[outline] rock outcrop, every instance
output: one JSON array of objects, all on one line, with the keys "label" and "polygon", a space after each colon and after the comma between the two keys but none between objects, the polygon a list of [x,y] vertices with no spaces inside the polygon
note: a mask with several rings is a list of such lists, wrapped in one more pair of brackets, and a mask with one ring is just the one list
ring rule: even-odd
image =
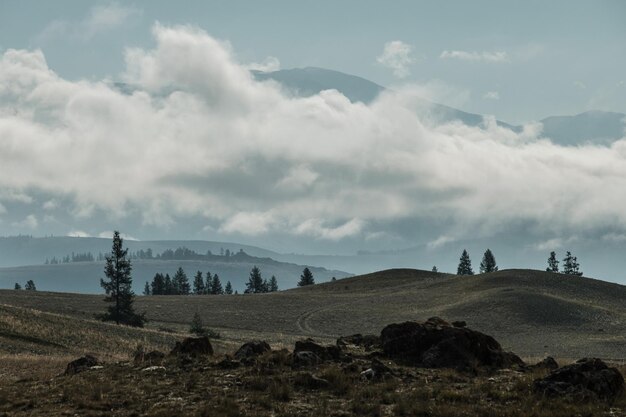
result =
[{"label": "rock outcrop", "polygon": [[88,370],[93,367],[101,365],[101,364],[96,357],[89,355],[84,356],[73,361],[68,364],[65,371],[65,375],[70,375],[77,374],[84,371]]},{"label": "rock outcrop", "polygon": [[181,355],[193,357],[208,356],[213,355],[213,349],[208,337],[204,336],[205,337],[196,337],[198,338],[190,337],[185,339],[181,342],[177,342],[174,348],[169,355],[175,356],[179,356]]},{"label": "rock outcrop", "polygon": [[602,360],[595,358],[584,358],[573,364],[562,367],[551,372],[547,377],[535,380],[533,386],[535,392],[549,397],[558,396],[563,396],[578,400],[586,400],[594,397],[611,402],[620,396],[624,395],[625,385],[624,378],[617,369],[608,367]]},{"label": "rock outcrop", "polygon": [[397,360],[417,366],[432,368],[453,368],[463,370],[475,370],[479,368],[497,369],[524,366],[523,361],[513,353],[505,352],[500,345],[493,337],[465,327],[455,327],[440,318],[432,318],[424,322],[408,322],[387,325],[382,331],[380,338],[384,354]]}]

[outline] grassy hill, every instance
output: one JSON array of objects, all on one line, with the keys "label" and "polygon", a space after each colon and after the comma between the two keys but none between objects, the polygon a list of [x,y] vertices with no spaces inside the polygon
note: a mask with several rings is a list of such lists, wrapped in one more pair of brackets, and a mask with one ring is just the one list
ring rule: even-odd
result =
[{"label": "grassy hill", "polygon": [[[324,340],[331,340],[338,336],[357,333],[378,333],[386,324],[406,320],[422,320],[435,315],[451,320],[465,320],[469,326],[494,336],[508,349],[527,357],[541,357],[548,355],[564,358],[592,356],[621,360],[626,359],[626,287],[593,279],[529,270],[508,270],[489,274],[463,277],[408,269],[395,269],[272,294],[225,296],[154,296],[137,298],[136,308],[147,313],[150,329],[165,328],[185,332],[194,313],[198,311],[208,325],[221,333],[227,341],[239,341],[255,337],[286,345],[305,335]],[[102,296],[1,290],[0,304],[23,307],[87,320],[103,310]]]}]

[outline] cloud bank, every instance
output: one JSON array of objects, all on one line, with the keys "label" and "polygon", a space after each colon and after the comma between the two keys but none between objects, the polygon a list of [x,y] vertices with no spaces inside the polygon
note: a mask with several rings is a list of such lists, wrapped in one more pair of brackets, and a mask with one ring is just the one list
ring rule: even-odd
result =
[{"label": "cloud bank", "polygon": [[[469,234],[496,232],[510,224],[526,224],[549,231],[610,229],[617,233],[626,229],[626,139],[607,147],[561,147],[535,137],[538,132],[530,126],[518,135],[487,119],[484,128],[473,128],[457,123],[436,125],[420,113],[424,103],[408,89],[385,93],[371,104],[353,103],[333,89],[307,98],[286,97],[274,82],[256,82],[244,65],[238,63],[228,45],[191,26],[154,26],[155,48],[127,50],[124,80],[134,87],[130,95],[105,81],[69,81],[58,76],[47,65],[42,51],[6,50],[0,60],[0,208],[17,198],[25,205],[37,203],[29,197],[35,192],[55,196],[44,201],[50,210],[69,200],[73,214],[89,218],[97,209],[117,219],[140,214],[143,224],[169,228],[189,218],[201,219],[206,228],[225,234],[262,236],[273,232],[331,241],[403,233],[386,227],[392,222],[423,223],[437,222],[449,225],[445,241]],[[33,229],[42,223],[31,217],[23,218],[24,226]]]}]

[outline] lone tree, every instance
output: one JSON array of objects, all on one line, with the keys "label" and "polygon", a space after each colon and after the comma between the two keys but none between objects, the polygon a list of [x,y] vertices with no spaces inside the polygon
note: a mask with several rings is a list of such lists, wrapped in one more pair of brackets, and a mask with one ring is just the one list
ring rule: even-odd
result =
[{"label": "lone tree", "polygon": [[471,261],[468,252],[464,249],[460,258],[460,259],[457,271],[457,275],[474,275],[474,273],[471,265]]},{"label": "lone tree", "polygon": [[263,281],[260,270],[256,265],[251,270],[248,282],[246,284],[246,288],[245,293],[259,293],[263,292]]},{"label": "lone tree", "polygon": [[21,290],[22,288],[20,284],[19,283],[15,283],[14,289],[17,290]]},{"label": "lone tree", "polygon": [[311,285],[315,284],[314,278],[312,273],[308,267],[305,267],[300,277],[300,281],[298,282],[298,286],[304,286]]},{"label": "lone tree", "polygon": [[494,272],[498,271],[498,269],[495,258],[493,254],[490,249],[487,249],[483,257],[482,261],[480,265],[480,273],[487,273]]},{"label": "lone tree", "polygon": [[104,321],[115,321],[117,325],[122,324],[139,327],[142,327],[146,321],[145,317],[145,313],[141,314],[135,313],[133,308],[134,296],[132,289],[131,263],[127,255],[128,249],[123,249],[123,241],[118,231],[114,231],[112,250],[110,254],[106,256],[106,263],[104,272],[107,280],[101,278],[101,285],[104,289],[106,293],[105,302],[114,303],[107,308],[107,312],[99,317]]},{"label": "lone tree", "polygon": [[565,274],[577,276],[581,276],[584,274],[579,269],[580,265],[577,261],[577,257],[572,256],[571,252],[567,250],[566,256],[563,260],[563,273]]},{"label": "lone tree", "polygon": [[435,273],[438,273],[439,272],[437,267],[436,265],[432,267],[431,271]]},{"label": "lone tree", "polygon": [[551,272],[558,273],[559,271],[559,262],[556,257],[556,253],[552,250],[548,259],[548,266],[546,269],[547,272]]},{"label": "lone tree", "polygon": [[195,313],[192,320],[190,324],[190,330],[189,328],[190,333],[194,334],[198,336],[203,336],[207,334],[207,330],[204,325],[203,321],[199,313],[195,311]]},{"label": "lone tree", "polygon": [[230,281],[228,281],[225,287],[225,294],[230,295],[234,294],[233,293],[233,289],[231,284]]},{"label": "lone tree", "polygon": [[25,285],[24,288],[25,290],[32,291],[36,291],[36,287],[34,281],[32,280],[28,280]]}]

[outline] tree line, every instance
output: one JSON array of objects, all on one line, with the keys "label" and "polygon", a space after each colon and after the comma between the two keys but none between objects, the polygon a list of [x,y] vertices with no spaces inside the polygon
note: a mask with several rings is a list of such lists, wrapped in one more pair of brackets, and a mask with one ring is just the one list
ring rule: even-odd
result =
[{"label": "tree line", "polygon": [[[573,256],[570,251],[566,251],[566,255],[563,261],[563,270],[559,271],[559,262],[554,251],[552,251],[548,259],[548,266],[545,271],[577,276],[582,276],[583,272],[580,269],[580,265],[578,262],[577,257]],[[484,254],[479,269],[481,274],[486,273],[495,272],[499,270],[494,255],[490,249],[487,249]],[[474,273],[470,257],[466,249],[464,249],[461,255],[457,269],[457,275],[474,275]],[[434,272],[438,272],[437,268],[435,265],[432,270]]]},{"label": "tree line", "polygon": [[[183,246],[175,249],[167,249],[159,254],[155,254],[151,248],[145,250],[141,249],[137,251],[127,253],[128,260],[214,260],[218,258],[221,260],[231,260],[235,261],[253,258],[241,249],[237,253],[228,249],[220,248],[220,254],[213,254],[209,249],[204,255],[193,250]],[[59,258],[55,257],[45,259],[44,264],[59,264],[79,262],[92,262],[97,261],[101,262],[106,260],[106,255],[101,252],[94,256],[93,252],[77,253],[72,252],[71,254]]]},{"label": "tree line", "polygon": [[144,288],[144,295],[188,295],[192,294],[199,295],[214,295],[233,294],[233,289],[229,280],[224,288],[217,273],[213,275],[209,272],[206,273],[206,279],[201,271],[197,271],[191,284],[182,266],[180,266],[172,278],[169,274],[156,273],[151,283],[146,282]]}]

